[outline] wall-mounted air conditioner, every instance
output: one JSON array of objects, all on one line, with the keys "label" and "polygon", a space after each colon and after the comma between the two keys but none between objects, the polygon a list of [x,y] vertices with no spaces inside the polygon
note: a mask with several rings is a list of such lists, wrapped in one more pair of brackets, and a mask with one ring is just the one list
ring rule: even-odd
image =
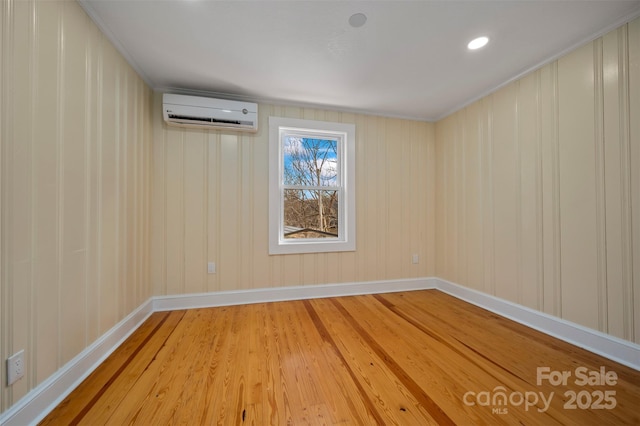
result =
[{"label": "wall-mounted air conditioner", "polygon": [[222,128],[238,131],[257,132],[258,113],[257,104],[253,103],[174,94],[163,94],[163,117],[168,124],[185,127],[212,128]]}]

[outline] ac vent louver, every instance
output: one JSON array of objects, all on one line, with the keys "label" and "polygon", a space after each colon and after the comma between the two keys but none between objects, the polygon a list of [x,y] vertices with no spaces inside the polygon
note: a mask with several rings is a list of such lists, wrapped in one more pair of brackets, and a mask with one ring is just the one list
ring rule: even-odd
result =
[{"label": "ac vent louver", "polygon": [[257,104],[252,103],[183,95],[163,94],[163,116],[167,124],[185,127],[223,129],[253,132],[257,132]]}]

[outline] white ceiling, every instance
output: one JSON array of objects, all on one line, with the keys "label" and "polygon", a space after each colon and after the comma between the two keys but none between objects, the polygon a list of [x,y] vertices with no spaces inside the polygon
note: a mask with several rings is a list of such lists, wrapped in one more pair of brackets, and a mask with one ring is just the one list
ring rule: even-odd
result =
[{"label": "white ceiling", "polygon": [[[208,94],[237,99],[323,107],[432,121],[438,119],[510,81],[640,14],[640,0],[603,0],[399,1],[267,1],[157,0],[79,0],[82,6],[153,89],[161,91]],[[466,43],[478,35],[487,35],[491,40],[488,46],[478,51],[467,51]],[[349,17],[358,11],[369,18],[364,26],[355,29],[349,25]]]}]

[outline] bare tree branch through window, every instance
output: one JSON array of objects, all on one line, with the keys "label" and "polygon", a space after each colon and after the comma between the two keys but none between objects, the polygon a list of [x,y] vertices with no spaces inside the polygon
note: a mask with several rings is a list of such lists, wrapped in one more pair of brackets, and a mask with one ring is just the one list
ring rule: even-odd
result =
[{"label": "bare tree branch through window", "polygon": [[285,237],[290,238],[325,238],[338,237],[339,221],[338,207],[339,201],[339,157],[338,140],[318,139],[304,137],[288,136],[283,140],[284,182],[284,223],[286,228]]}]

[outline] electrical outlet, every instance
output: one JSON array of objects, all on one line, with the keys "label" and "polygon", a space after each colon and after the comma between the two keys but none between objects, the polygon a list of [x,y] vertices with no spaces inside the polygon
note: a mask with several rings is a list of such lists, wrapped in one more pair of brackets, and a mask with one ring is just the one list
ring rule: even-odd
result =
[{"label": "electrical outlet", "polygon": [[24,350],[21,350],[13,355],[7,359],[7,386],[11,385],[24,376],[25,369],[24,358]]},{"label": "electrical outlet", "polygon": [[413,254],[412,257],[412,263],[414,264],[418,264],[419,262],[419,255],[417,254]]},{"label": "electrical outlet", "polygon": [[208,274],[215,274],[216,272],[216,264],[213,262],[208,262]]}]

